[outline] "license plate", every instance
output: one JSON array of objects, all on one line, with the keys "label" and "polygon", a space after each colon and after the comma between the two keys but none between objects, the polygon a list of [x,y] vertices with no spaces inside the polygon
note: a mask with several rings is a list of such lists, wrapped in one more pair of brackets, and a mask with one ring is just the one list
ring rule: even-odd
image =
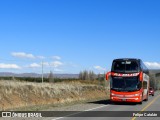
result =
[{"label": "license plate", "polygon": [[122,101],[126,101],[126,99],[122,99]]}]

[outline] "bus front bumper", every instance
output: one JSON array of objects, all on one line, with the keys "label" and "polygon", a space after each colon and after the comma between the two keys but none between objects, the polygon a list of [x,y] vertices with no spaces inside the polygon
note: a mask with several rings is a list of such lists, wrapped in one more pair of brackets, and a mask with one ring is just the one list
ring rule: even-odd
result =
[{"label": "bus front bumper", "polygon": [[141,102],[141,99],[139,97],[131,98],[127,98],[115,97],[111,97],[110,100],[116,102]]},{"label": "bus front bumper", "polygon": [[113,101],[117,102],[115,101],[120,102],[141,102],[142,98],[142,95],[139,93],[125,94],[121,94],[111,93],[110,100]]}]

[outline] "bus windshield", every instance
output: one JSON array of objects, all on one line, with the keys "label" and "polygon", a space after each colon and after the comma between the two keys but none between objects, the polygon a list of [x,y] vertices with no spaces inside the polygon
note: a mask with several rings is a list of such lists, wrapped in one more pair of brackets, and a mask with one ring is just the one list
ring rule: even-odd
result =
[{"label": "bus windshield", "polygon": [[135,77],[112,77],[111,84],[111,89],[117,91],[127,91],[125,92],[140,90],[142,86],[142,83],[139,81],[137,76]]},{"label": "bus windshield", "polygon": [[112,67],[112,71],[117,72],[127,73],[131,72],[131,73],[135,72],[139,72],[139,70],[138,63],[135,61],[119,60],[121,61],[117,60],[119,61],[113,61]]}]

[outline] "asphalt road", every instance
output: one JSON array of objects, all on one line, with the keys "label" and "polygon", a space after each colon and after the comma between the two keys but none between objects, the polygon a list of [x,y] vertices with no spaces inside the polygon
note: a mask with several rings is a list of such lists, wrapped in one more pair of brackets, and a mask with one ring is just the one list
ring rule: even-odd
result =
[{"label": "asphalt road", "polygon": [[[158,91],[157,93],[156,91],[155,96],[150,96],[148,101],[143,101],[143,104],[124,103],[118,104],[113,104],[106,100],[92,102],[93,104],[97,104],[98,106],[88,109],[83,110],[85,111],[80,111],[76,113],[74,113],[74,112],[66,117],[58,117],[51,120],[83,120],[81,119],[90,120],[122,120],[120,119],[125,120],[160,120],[160,117],[156,117],[156,116],[160,116],[160,94]],[[141,116],[151,115],[151,114],[155,116],[149,117],[138,117]],[[157,112],[158,110],[159,112]],[[109,111],[111,112],[108,112]],[[111,116],[113,117],[110,117]],[[131,117],[128,117],[129,116]]]},{"label": "asphalt road", "polygon": [[[79,104],[61,107],[54,108],[50,108],[44,111],[48,111],[49,112],[51,116],[55,115],[55,112],[52,111],[55,111],[59,113],[57,114],[62,113],[62,115],[55,117],[51,117],[33,118],[0,118],[0,119],[5,120],[48,120],[91,120],[160,120],[160,96],[160,91],[156,91],[158,92],[155,92],[155,96],[150,96],[148,101],[143,101],[143,103],[141,104],[125,103],[117,104],[113,104],[108,100],[103,100],[86,103]],[[150,114],[155,115],[159,116],[159,117],[137,117],[143,115],[148,115]]]}]

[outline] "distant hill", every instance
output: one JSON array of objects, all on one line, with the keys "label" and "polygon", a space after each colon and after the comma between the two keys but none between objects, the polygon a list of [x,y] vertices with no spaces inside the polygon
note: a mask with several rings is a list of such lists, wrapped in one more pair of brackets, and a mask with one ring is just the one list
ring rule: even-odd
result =
[{"label": "distant hill", "polygon": [[[0,77],[13,77],[11,76],[18,77],[37,77],[35,78],[40,77],[43,75],[36,73],[21,73],[17,74],[19,73],[5,72],[0,72]],[[53,73],[54,77],[59,78],[78,78],[79,75],[77,74],[54,74]],[[48,78],[49,74],[50,73],[46,73],[45,72],[44,77]]]},{"label": "distant hill", "polygon": [[149,70],[150,74],[153,74],[160,73],[160,69],[151,69]]},{"label": "distant hill", "polygon": [[[35,73],[21,73],[17,74],[19,73],[5,72],[0,72],[0,77],[13,77],[11,76],[18,77],[33,77],[37,78],[43,76],[41,74]],[[54,77],[59,78],[78,78],[79,76],[79,74],[54,74],[53,73]],[[160,73],[160,69],[151,69],[149,70],[150,74],[153,74]],[[45,73],[44,76],[46,78],[48,78],[49,74],[50,73]]]}]

